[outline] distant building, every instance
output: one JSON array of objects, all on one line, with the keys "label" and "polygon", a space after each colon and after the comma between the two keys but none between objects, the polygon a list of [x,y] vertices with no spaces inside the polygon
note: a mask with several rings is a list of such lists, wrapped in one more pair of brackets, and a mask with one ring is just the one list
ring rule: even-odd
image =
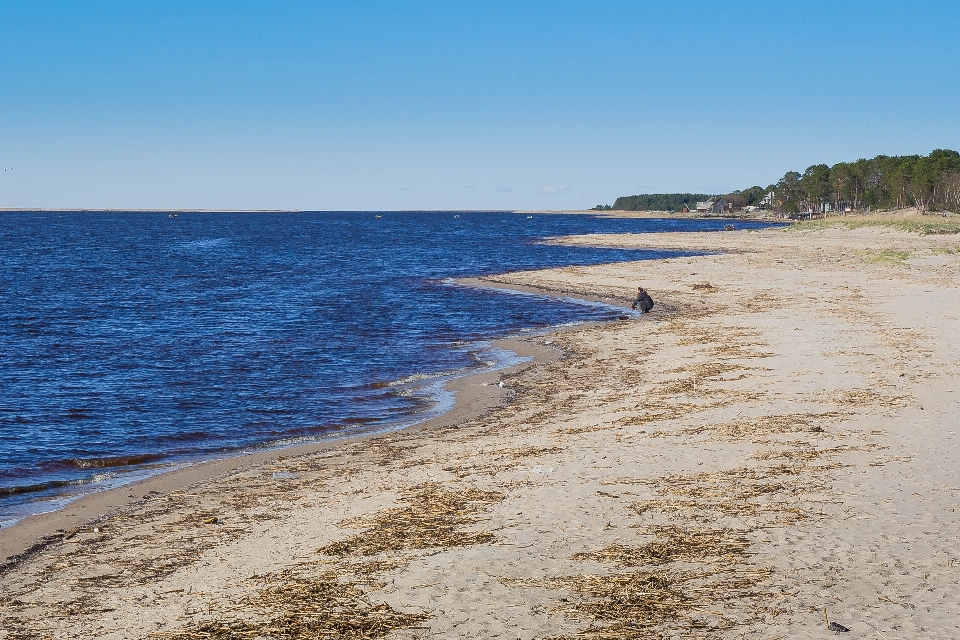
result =
[{"label": "distant building", "polygon": [[770,190],[766,195],[760,202],[761,207],[766,208],[774,205],[775,192]]},{"label": "distant building", "polygon": [[688,206],[684,204],[681,208],[680,211],[682,213],[689,213],[690,211],[689,207]]},{"label": "distant building", "polygon": [[719,198],[701,202],[697,202],[696,209],[697,213],[723,213],[726,208],[728,203],[722,198]]}]

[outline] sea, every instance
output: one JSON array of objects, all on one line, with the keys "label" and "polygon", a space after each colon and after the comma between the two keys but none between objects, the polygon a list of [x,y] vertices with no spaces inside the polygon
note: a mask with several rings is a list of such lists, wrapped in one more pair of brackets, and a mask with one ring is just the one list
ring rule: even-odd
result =
[{"label": "sea", "polygon": [[[727,220],[623,219],[584,215],[535,215],[506,212],[319,212],[275,213],[137,212],[24,212],[0,212],[0,527],[29,515],[54,510],[86,493],[111,488],[180,466],[267,448],[402,428],[449,410],[454,398],[443,388],[451,378],[519,362],[517,355],[491,346],[493,339],[545,331],[561,325],[609,320],[624,312],[622,307],[459,285],[456,278],[551,267],[655,259],[683,252],[570,247],[543,243],[544,238],[574,234],[721,230]],[[758,222],[736,222],[738,229],[767,226]],[[644,268],[637,268],[637,282],[643,284]]]}]

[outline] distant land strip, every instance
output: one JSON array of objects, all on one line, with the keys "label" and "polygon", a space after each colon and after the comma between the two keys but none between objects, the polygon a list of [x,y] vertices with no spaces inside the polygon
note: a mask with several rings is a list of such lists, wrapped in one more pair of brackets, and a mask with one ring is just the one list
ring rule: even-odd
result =
[{"label": "distant land strip", "polygon": [[279,209],[153,209],[131,208],[34,208],[0,207],[0,212],[36,212],[59,213],[67,212],[74,213],[191,213],[301,213],[301,210]]},{"label": "distant land strip", "polygon": [[[383,213],[444,213],[448,212],[479,213],[559,213],[562,211],[523,211],[507,209],[412,209],[404,210],[370,209],[353,210],[345,209],[332,209],[326,210],[302,209],[156,209],[134,208],[36,208],[0,207],[0,213],[30,212],[49,213],[185,213],[331,213],[335,212],[366,213],[370,212]],[[590,210],[569,210],[570,213],[583,213]]]},{"label": "distant land strip", "polygon": [[814,213],[917,209],[920,213],[947,212],[960,213],[960,153],[947,149],[935,149],[928,155],[878,156],[853,162],[839,162],[831,166],[820,164],[810,166],[803,172],[789,171],[777,182],[764,187],[757,185],[725,194],[657,193],[618,197],[613,205],[598,205],[592,210],[659,211],[710,211],[717,213],[745,210],[769,209],[785,213]]}]

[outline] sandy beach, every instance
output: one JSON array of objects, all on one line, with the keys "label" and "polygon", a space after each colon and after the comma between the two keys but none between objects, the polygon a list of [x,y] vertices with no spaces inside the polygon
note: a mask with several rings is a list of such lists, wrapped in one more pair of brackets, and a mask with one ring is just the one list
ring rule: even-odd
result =
[{"label": "sandy beach", "polygon": [[638,284],[650,290],[658,306],[644,317],[574,328],[516,341],[515,349],[538,357],[529,365],[460,380],[455,410],[417,429],[340,443],[290,449],[193,468],[77,502],[61,512],[27,520],[0,532],[0,640],[55,638],[511,638],[831,638],[825,618],[850,630],[846,638],[956,638],[960,633],[960,387],[960,236],[865,228],[584,236],[557,241],[582,245],[699,250],[700,256],[508,274],[470,282],[629,305]]}]

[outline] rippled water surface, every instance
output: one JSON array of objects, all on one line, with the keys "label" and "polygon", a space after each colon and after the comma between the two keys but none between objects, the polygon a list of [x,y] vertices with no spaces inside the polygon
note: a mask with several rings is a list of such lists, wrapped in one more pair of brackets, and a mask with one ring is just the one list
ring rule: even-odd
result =
[{"label": "rippled water surface", "polygon": [[412,381],[473,369],[497,358],[481,341],[532,328],[611,317],[611,309],[512,295],[450,285],[449,278],[570,264],[586,264],[657,257],[664,253],[536,245],[540,237],[591,232],[719,229],[723,221],[667,221],[477,212],[236,214],[186,213],[0,213],[0,521],[44,507],[36,501],[121,478],[157,465],[362,428],[377,428],[412,419],[437,400]]}]

